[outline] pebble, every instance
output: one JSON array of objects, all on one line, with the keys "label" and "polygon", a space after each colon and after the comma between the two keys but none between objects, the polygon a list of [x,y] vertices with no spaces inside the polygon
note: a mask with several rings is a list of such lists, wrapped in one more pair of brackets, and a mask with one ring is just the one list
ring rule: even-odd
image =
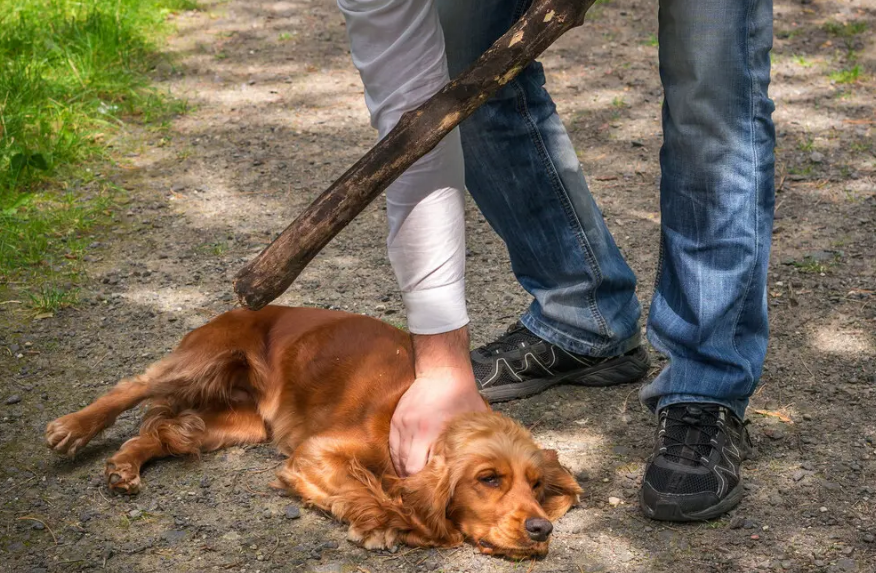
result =
[{"label": "pebble", "polygon": [[792,476],[793,481],[798,482],[802,480],[806,475],[808,475],[806,471],[801,469],[794,472]]},{"label": "pebble", "polygon": [[291,504],[286,506],[284,510],[284,514],[287,519],[296,519],[300,518],[300,509],[297,505]]},{"label": "pebble", "polygon": [[837,570],[844,571],[857,571],[857,566],[856,562],[852,559],[846,558],[842,558],[844,559],[839,559],[836,563]]},{"label": "pebble", "polygon": [[134,510],[130,510],[127,514],[130,519],[136,519],[141,518],[142,514],[141,510],[137,509],[132,509]]},{"label": "pebble", "polygon": [[810,156],[810,160],[814,163],[822,163],[825,157],[824,154],[821,153],[817,151],[813,151]]},{"label": "pebble", "polygon": [[828,508],[824,506],[821,506],[819,509],[820,512],[822,513],[826,513],[828,510]]},{"label": "pebble", "polygon": [[5,404],[8,405],[13,405],[18,403],[22,400],[20,396],[18,395],[12,395],[5,400]]},{"label": "pebble", "polygon": [[263,516],[265,518],[270,518],[272,517],[272,513],[270,509],[266,509],[265,511],[264,509]]},{"label": "pebble", "polygon": [[622,503],[622,499],[615,497],[608,497],[608,502],[611,506],[616,507]]},{"label": "pebble", "polygon": [[185,531],[181,530],[167,530],[162,535],[163,539],[170,543],[175,543],[181,540],[186,536]]},{"label": "pebble", "polygon": [[876,542],[876,537],[872,534],[868,533],[863,535],[863,541],[867,543],[872,543]]},{"label": "pebble", "polygon": [[744,517],[739,515],[735,515],[730,521],[728,527],[731,529],[738,529],[742,528],[746,521]]}]

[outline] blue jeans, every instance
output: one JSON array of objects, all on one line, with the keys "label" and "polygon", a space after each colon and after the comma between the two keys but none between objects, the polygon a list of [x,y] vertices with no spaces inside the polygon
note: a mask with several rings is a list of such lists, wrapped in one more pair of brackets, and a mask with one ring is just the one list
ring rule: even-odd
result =
[{"label": "blue jeans", "polygon": [[[766,284],[774,202],[774,128],[770,117],[774,107],[768,96],[772,34],[772,0],[661,0],[659,12],[660,76],[664,87],[661,198],[660,264],[648,324],[648,338],[669,360],[668,366],[640,392],[642,400],[653,409],[690,401],[724,404],[742,417],[760,376],[768,339]],[[534,62],[461,125],[467,188],[491,225],[507,244],[514,274],[534,299],[521,320],[533,333],[570,351],[595,356],[622,354],[639,344],[640,306],[635,294],[636,279],[617,248],[590,193],[571,142],[546,89],[542,66]],[[466,68],[523,14],[530,0],[436,0],[443,26],[451,78]]]}]

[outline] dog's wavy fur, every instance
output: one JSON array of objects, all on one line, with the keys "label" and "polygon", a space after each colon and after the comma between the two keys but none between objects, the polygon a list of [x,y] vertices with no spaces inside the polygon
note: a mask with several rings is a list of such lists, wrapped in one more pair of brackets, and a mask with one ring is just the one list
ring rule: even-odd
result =
[{"label": "dog's wavy fur", "polygon": [[239,309],[224,314],[188,334],[172,354],[148,368],[144,374],[124,381],[86,408],[51,422],[46,429],[47,444],[58,453],[73,455],[124,412],[145,401],[147,408],[138,436],[127,441],[106,463],[107,486],[115,492],[133,494],[140,490],[140,467],[152,458],[210,451],[236,444],[271,441],[290,458],[278,472],[278,486],[293,491],[306,501],[349,523],[349,538],[369,548],[390,548],[401,542],[414,546],[453,546],[467,538],[483,552],[523,557],[547,553],[547,539],[534,540],[525,532],[527,519],[557,519],[575,503],[581,488],[559,463],[555,452],[538,448],[525,428],[498,413],[472,413],[454,417],[434,445],[430,461],[420,473],[401,480],[392,467],[388,446],[390,422],[398,400],[414,380],[410,335],[375,319],[336,311],[271,306],[256,312]]}]

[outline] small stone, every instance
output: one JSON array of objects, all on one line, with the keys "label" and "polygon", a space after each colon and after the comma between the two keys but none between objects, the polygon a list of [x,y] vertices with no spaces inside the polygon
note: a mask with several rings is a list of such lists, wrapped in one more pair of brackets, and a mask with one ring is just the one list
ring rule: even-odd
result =
[{"label": "small stone", "polygon": [[285,507],[284,512],[286,519],[297,519],[301,517],[300,509],[297,505],[291,504]]},{"label": "small stone", "polygon": [[805,462],[801,463],[801,468],[808,471],[812,471],[815,469],[813,463],[809,461],[803,461]]},{"label": "small stone", "polygon": [[753,521],[748,519],[745,519],[743,525],[744,529],[754,529],[755,525]]},{"label": "small stone", "polygon": [[792,562],[789,560],[785,560],[781,562],[781,567],[784,569],[791,569],[792,565]]},{"label": "small stone", "polygon": [[329,540],[321,544],[322,549],[329,549],[333,550],[339,548],[339,544],[338,542],[333,540]]},{"label": "small stone", "polygon": [[828,508],[824,506],[821,506],[819,509],[820,512],[822,513],[826,513],[828,510]]},{"label": "small stone", "polygon": [[13,395],[8,397],[5,401],[6,406],[7,405],[13,405],[18,403],[22,400],[20,396],[18,395]]},{"label": "small stone", "polygon": [[839,559],[836,563],[837,570],[842,571],[847,571],[852,572],[857,571],[857,566],[856,562],[852,559],[846,558],[842,558],[844,559]]},{"label": "small stone", "polygon": [[263,516],[265,518],[270,518],[272,517],[272,513],[270,509],[266,509],[265,511],[264,509]]},{"label": "small stone", "polygon": [[806,471],[801,469],[794,472],[792,476],[793,481],[798,482],[802,480],[806,475],[808,475]]},{"label": "small stone", "polygon": [[811,415],[807,413],[804,413],[802,416],[803,420],[806,421],[810,421],[813,419]]},{"label": "small stone", "polygon": [[169,543],[173,544],[181,540],[186,536],[185,531],[181,530],[167,530],[162,535],[163,539]]},{"label": "small stone", "polygon": [[731,529],[738,529],[742,528],[745,523],[744,516],[737,515],[730,519],[728,526]]},{"label": "small stone", "polygon": [[866,533],[868,534],[864,534],[862,538],[865,543],[872,543],[876,542],[876,536],[870,533]]},{"label": "small stone", "polygon": [[757,534],[753,534],[749,537],[753,540],[759,540],[760,538],[761,537]]},{"label": "small stone", "polygon": [[622,503],[622,499],[615,497],[608,497],[608,502],[611,506],[616,507]]},{"label": "small stone", "polygon": [[139,519],[142,515],[142,514],[141,510],[137,509],[132,509],[134,510],[130,510],[127,514],[130,519]]},{"label": "small stone", "polygon": [[820,163],[824,161],[825,156],[821,153],[817,151],[813,151],[810,156],[810,160],[814,163]]},{"label": "small stone", "polygon": [[32,529],[37,530],[41,530],[45,529],[45,525],[43,523],[36,521],[34,521],[31,527]]},{"label": "small stone", "polygon": [[211,484],[211,480],[207,476],[203,476],[200,481],[200,487],[203,488],[209,488]]}]

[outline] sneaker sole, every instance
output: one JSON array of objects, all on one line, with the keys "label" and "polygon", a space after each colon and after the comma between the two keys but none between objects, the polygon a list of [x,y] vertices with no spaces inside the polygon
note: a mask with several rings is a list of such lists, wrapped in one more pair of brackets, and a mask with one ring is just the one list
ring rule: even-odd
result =
[{"label": "sneaker sole", "polygon": [[717,504],[700,511],[685,513],[676,502],[668,499],[658,501],[653,508],[645,504],[644,497],[644,491],[640,489],[639,498],[641,508],[645,516],[658,521],[685,522],[706,521],[720,517],[738,505],[743,496],[744,489],[741,482]]},{"label": "sneaker sole", "polygon": [[570,371],[556,377],[526,380],[518,383],[506,384],[493,388],[489,387],[481,390],[481,395],[491,403],[495,403],[528,397],[540,393],[552,387],[563,383],[590,387],[603,387],[635,382],[646,375],[650,365],[650,361],[647,351],[641,346],[633,353],[617,357],[589,368]]}]

